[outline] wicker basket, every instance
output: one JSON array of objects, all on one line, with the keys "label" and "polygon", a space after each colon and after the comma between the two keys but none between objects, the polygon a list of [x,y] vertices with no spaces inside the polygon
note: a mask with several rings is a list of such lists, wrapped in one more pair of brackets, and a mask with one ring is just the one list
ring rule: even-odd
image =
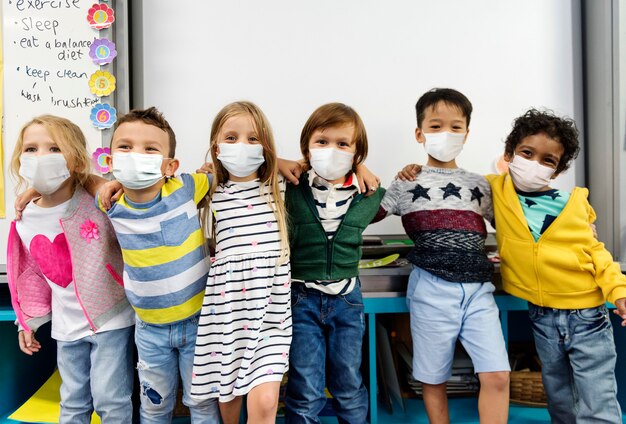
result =
[{"label": "wicker basket", "polygon": [[510,377],[510,401],[513,403],[528,406],[532,406],[543,407],[547,406],[547,400],[542,381],[541,372],[535,371],[512,371]]}]

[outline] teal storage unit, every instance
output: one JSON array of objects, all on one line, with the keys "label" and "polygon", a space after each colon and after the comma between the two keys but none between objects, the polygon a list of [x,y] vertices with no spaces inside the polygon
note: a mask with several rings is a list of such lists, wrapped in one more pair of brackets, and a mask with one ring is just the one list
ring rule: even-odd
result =
[{"label": "teal storage unit", "polygon": [[[37,391],[52,374],[56,366],[56,342],[50,338],[50,324],[44,326],[37,332],[37,339],[42,343],[42,350],[31,357],[21,352],[18,345],[17,328],[14,323],[15,316],[11,308],[5,305],[11,301],[3,301],[0,307],[0,340],[4,341],[0,345],[0,423],[4,422],[5,418],[14,411]],[[15,421],[5,421],[9,423],[15,423]]]}]

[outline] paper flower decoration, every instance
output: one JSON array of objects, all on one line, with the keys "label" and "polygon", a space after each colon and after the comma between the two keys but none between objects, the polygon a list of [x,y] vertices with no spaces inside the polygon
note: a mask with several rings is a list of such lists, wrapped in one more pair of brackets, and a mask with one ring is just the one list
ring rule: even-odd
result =
[{"label": "paper flower decoration", "polygon": [[94,39],[94,42],[91,44],[89,54],[90,57],[96,65],[104,65],[112,62],[117,55],[116,47],[115,44],[106,38],[100,39]]},{"label": "paper flower decoration", "polygon": [[115,89],[116,80],[114,76],[108,72],[99,70],[95,72],[91,76],[89,80],[89,86],[92,93],[99,97],[103,96],[107,96],[112,93]]},{"label": "paper flower decoration", "polygon": [[497,174],[503,174],[508,172],[508,162],[504,160],[504,156],[500,155],[494,162],[494,168]]},{"label": "paper flower decoration", "polygon": [[99,172],[103,174],[109,173],[113,170],[109,163],[108,159],[110,156],[110,150],[107,146],[103,148],[97,148],[92,155],[92,160],[95,169]]},{"label": "paper flower decoration", "polygon": [[105,4],[96,4],[98,3],[92,5],[88,11],[87,20],[91,28],[98,30],[110,27],[115,19],[114,14],[114,10]]},{"label": "paper flower decoration", "polygon": [[107,103],[97,104],[91,109],[90,119],[95,127],[99,129],[104,129],[112,127],[117,120],[116,109]]},{"label": "paper flower decoration", "polygon": [[92,239],[97,241],[99,238],[99,230],[97,224],[87,218],[80,227],[80,235],[87,240],[87,243],[90,243]]}]

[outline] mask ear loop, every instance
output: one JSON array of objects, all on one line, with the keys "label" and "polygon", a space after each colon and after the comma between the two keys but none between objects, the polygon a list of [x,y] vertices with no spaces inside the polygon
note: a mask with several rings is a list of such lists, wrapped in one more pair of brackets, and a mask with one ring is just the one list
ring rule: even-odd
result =
[{"label": "mask ear loop", "polygon": [[[169,176],[165,174],[164,173],[163,178],[164,178],[166,182],[170,179],[174,177],[174,175]],[[163,161],[168,160],[172,160],[175,158],[164,158],[162,159]]]}]

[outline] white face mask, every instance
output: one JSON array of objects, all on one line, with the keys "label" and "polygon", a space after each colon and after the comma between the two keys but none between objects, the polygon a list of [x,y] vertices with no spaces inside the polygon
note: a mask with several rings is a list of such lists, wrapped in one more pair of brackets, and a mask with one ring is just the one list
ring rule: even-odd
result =
[{"label": "white face mask", "polygon": [[536,161],[529,160],[518,155],[514,155],[512,160],[508,166],[510,174],[513,180],[514,186],[518,189],[525,192],[535,192],[549,185],[550,182],[555,172],[555,169],[542,165]]},{"label": "white face mask", "polygon": [[230,174],[240,178],[249,176],[258,170],[258,169],[265,161],[263,154],[263,146],[260,144],[250,144],[240,142],[236,143],[219,143],[219,153],[218,158],[224,167]]},{"label": "white face mask", "polygon": [[142,189],[150,187],[158,182],[163,176],[161,169],[163,159],[163,155],[149,154],[143,154],[131,152],[129,153],[114,153],[112,157],[113,163],[113,175],[125,188],[134,189]]},{"label": "white face mask", "polygon": [[425,138],[424,147],[428,155],[441,162],[449,162],[456,158],[462,150],[467,133],[453,133],[449,132],[427,133],[422,132]]},{"label": "white face mask", "polygon": [[39,194],[49,195],[57,191],[59,188],[70,176],[66,161],[62,153],[39,156],[24,155],[20,156],[20,165],[19,174],[28,182],[29,186],[34,188]]},{"label": "white face mask", "polygon": [[354,153],[342,151],[334,148],[318,148],[314,149],[310,149],[310,162],[311,166],[317,175],[329,181],[332,181],[340,178],[346,175],[353,167],[353,163]]}]

